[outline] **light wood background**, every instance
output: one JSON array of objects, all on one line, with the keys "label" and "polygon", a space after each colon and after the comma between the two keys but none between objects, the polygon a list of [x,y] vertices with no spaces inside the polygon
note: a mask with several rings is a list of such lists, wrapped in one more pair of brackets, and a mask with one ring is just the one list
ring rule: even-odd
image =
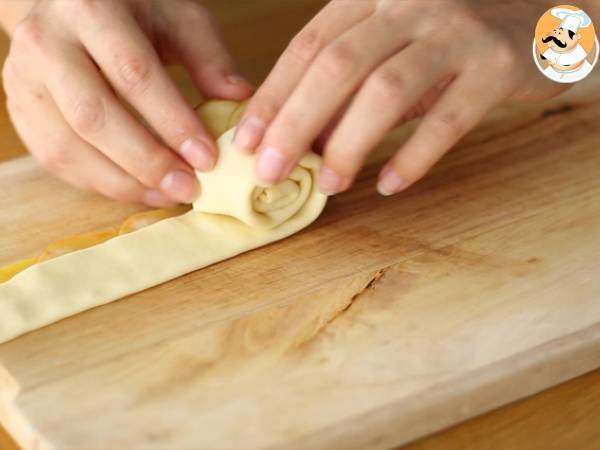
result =
[{"label": "light wood background", "polygon": [[[413,450],[456,449],[532,449],[536,448],[553,449],[600,448],[600,435],[597,425],[597,419],[600,415],[600,371],[596,371],[542,393],[500,409],[404,447]],[[214,2],[213,7],[224,27],[226,36],[245,73],[256,82],[260,81],[287,40],[318,8],[322,2],[305,0],[299,1],[266,0],[256,1],[229,1]],[[23,149],[11,127],[3,107],[0,111],[0,159],[8,159],[22,153]],[[0,448],[9,450],[12,446],[5,434],[0,431]],[[7,42],[3,39],[0,43],[0,58],[5,54]],[[255,46],[260,42],[260,52],[247,46]],[[563,120],[577,120],[567,117]],[[568,114],[569,110],[565,109],[564,114]]]}]

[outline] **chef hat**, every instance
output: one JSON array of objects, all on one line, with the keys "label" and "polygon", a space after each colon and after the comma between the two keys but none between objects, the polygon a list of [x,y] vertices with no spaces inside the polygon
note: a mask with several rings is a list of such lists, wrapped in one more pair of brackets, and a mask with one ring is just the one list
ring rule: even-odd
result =
[{"label": "chef hat", "polygon": [[579,30],[580,27],[588,27],[591,23],[591,19],[584,11],[580,10],[574,10],[563,8],[553,8],[550,13],[555,17],[561,19],[560,27],[571,31],[575,33]]}]

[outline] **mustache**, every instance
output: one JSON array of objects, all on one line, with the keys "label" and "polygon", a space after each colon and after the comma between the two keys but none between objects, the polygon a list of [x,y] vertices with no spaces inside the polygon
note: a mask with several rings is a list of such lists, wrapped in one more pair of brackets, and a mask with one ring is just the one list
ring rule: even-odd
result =
[{"label": "mustache", "polygon": [[555,41],[554,42],[557,46],[561,48],[565,48],[567,45],[567,44],[560,41],[559,39],[554,36],[549,36],[547,37],[542,39],[543,44],[544,43],[547,43],[551,41]]}]

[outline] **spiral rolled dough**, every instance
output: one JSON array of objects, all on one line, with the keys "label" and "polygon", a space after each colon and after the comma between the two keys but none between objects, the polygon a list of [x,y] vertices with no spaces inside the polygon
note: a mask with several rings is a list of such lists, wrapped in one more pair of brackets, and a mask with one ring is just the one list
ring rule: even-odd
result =
[{"label": "spiral rolled dough", "polygon": [[254,156],[239,151],[232,143],[234,127],[218,138],[219,161],[211,173],[197,173],[202,189],[192,211],[177,217],[164,220],[128,234],[118,236],[98,245],[63,255],[31,266],[0,285],[0,343],[70,316],[143,290],[247,251],[289,236],[307,226],[318,217],[326,203],[326,196],[320,193],[315,182],[320,159],[312,153],[305,156],[287,180],[274,187],[259,187],[254,180]]}]

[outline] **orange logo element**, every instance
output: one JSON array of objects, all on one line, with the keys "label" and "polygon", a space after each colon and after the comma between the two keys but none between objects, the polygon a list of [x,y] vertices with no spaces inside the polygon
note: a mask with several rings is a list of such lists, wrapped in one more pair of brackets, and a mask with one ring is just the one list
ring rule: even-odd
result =
[{"label": "orange logo element", "polygon": [[550,9],[544,13],[537,23],[533,45],[533,57],[537,66],[544,75],[554,81],[562,83],[573,83],[584,79],[592,70],[598,60],[599,46],[594,27],[590,17],[582,10],[572,5],[561,5]]}]

